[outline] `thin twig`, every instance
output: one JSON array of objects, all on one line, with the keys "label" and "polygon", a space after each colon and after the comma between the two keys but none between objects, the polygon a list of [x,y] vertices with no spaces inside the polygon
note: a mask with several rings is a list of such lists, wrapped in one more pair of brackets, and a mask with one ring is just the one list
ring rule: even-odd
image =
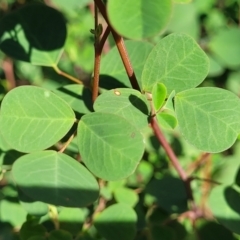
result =
[{"label": "thin twig", "polygon": [[58,74],[63,76],[74,82],[78,84],[82,84],[84,83],[80,80],[66,73],[61,70],[56,66],[53,66],[53,68]]},{"label": "thin twig", "polygon": [[11,58],[7,57],[3,60],[2,65],[2,67],[7,81],[7,85],[8,91],[16,87],[16,82],[14,74],[13,66],[13,62]]},{"label": "thin twig", "polygon": [[93,81],[92,96],[92,101],[94,102],[98,96],[99,90],[99,84],[100,66],[101,56],[104,44],[110,32],[110,28],[108,27],[105,31],[101,40],[97,39],[95,39],[95,52],[94,69]]}]

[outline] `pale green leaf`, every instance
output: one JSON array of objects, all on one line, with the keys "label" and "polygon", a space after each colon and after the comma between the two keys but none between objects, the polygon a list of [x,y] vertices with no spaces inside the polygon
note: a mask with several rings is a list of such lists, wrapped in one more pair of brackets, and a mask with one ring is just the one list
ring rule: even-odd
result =
[{"label": "pale green leaf", "polygon": [[12,148],[22,152],[30,152],[45,149],[51,146],[60,140],[71,128],[75,120],[74,112],[66,102],[50,91],[45,89],[33,86],[22,86],[14,89],[6,95],[2,102],[0,116],[1,133],[7,142]]},{"label": "pale green leaf", "polygon": [[123,5],[122,0],[108,0],[107,9],[108,14],[110,22],[117,32],[126,37],[132,39],[140,39],[150,37],[155,35],[159,33],[164,29],[168,22],[170,18],[172,5],[171,0],[153,0],[149,1],[141,0],[133,0],[125,1]]},{"label": "pale green leaf", "polygon": [[94,110],[97,112],[101,112],[112,113],[121,116],[130,122],[141,130],[142,129],[148,126],[148,119],[150,112],[149,106],[144,95],[143,96],[140,92],[133,89],[120,88],[118,89],[110,90],[105,92],[98,97],[94,104]]},{"label": "pale green leaf", "polygon": [[119,203],[123,203],[128,205],[132,207],[134,207],[137,203],[139,200],[138,194],[133,190],[128,188],[122,187],[121,188],[117,188],[114,192],[114,196],[117,202]]},{"label": "pale green leaf", "polygon": [[165,112],[161,112],[156,115],[157,117],[158,122],[161,127],[168,129],[174,129],[177,125],[177,120],[173,113],[172,113],[169,111]]},{"label": "pale green leaf", "polygon": [[64,154],[49,150],[47,151],[37,152],[25,155],[20,158],[14,163],[12,171],[13,177],[15,182],[20,189],[20,190],[33,199],[55,205],[70,207],[82,207],[94,202],[97,198],[99,189],[97,181],[95,179],[86,168],[74,159]]},{"label": "pale green leaf", "polygon": [[189,3],[193,0],[174,0],[175,3],[179,3],[184,4]]},{"label": "pale green leaf", "polygon": [[123,204],[118,203],[111,206],[107,208],[102,212],[98,215],[96,217],[94,220],[94,225],[97,229],[100,234],[108,240],[113,240],[111,239],[118,240],[130,240],[134,239],[136,232],[136,228],[137,216],[135,212],[130,206]]},{"label": "pale green leaf", "polygon": [[11,224],[14,228],[20,228],[23,223],[25,222],[27,215],[27,213],[18,202],[12,202],[4,199],[2,200],[1,200],[0,204],[1,222],[7,222]]},{"label": "pale green leaf", "polygon": [[142,74],[142,82],[143,90],[151,92],[153,87],[156,82],[160,82],[164,84],[167,88],[168,93],[174,91],[179,92],[191,88],[198,86],[204,79],[207,75],[209,66],[209,61],[207,56],[204,52],[198,45],[190,36],[183,34],[171,34],[159,41],[147,58]]},{"label": "pale green leaf", "polygon": [[229,91],[217,88],[206,87],[204,88],[190,89],[177,94],[175,98],[175,104],[176,114],[180,129],[181,132],[188,142],[201,150],[209,152],[221,152],[233,145],[240,131],[240,102],[238,97]]},{"label": "pale green leaf", "polygon": [[240,67],[240,57],[239,59],[240,51],[240,44],[239,46],[240,38],[240,29],[237,27],[230,27],[232,28],[221,29],[216,35],[211,38],[209,45],[209,47],[212,53],[220,59],[226,66],[230,68],[235,69]]},{"label": "pale green leaf", "polygon": [[152,93],[152,97],[153,105],[155,109],[155,111],[159,111],[162,106],[164,103],[167,96],[167,90],[164,84],[160,83],[156,83],[153,87]]},{"label": "pale green leaf", "polygon": [[144,148],[143,137],[136,127],[123,118],[117,115],[108,113],[97,112],[84,115],[78,125],[78,137],[80,154],[83,161],[91,172],[97,176],[106,180],[119,180],[127,177],[134,172],[143,154]]}]

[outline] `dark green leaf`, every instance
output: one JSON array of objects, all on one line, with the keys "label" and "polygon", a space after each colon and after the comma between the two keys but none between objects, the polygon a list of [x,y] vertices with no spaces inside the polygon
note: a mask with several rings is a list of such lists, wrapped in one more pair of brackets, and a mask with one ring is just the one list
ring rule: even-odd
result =
[{"label": "dark green leaf", "polygon": [[0,22],[0,49],[8,55],[19,60],[30,62],[35,65],[50,66],[55,66],[57,63],[62,52],[66,36],[66,23],[61,13],[54,9],[42,4],[34,3],[32,4],[28,4],[5,16]]},{"label": "dark green leaf", "polygon": [[136,228],[137,216],[135,212],[132,208],[127,205],[118,203],[111,206],[107,208],[102,212],[98,215],[96,217],[94,220],[94,225],[102,236],[106,238],[106,240],[130,240],[134,239],[134,237],[136,233]]}]

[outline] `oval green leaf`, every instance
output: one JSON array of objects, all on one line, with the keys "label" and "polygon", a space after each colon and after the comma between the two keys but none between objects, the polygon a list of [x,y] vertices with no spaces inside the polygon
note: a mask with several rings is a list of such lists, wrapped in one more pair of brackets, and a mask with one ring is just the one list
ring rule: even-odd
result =
[{"label": "oval green leaf", "polygon": [[97,99],[94,104],[94,110],[97,112],[101,112],[112,113],[121,116],[130,122],[141,130],[147,126],[148,126],[148,118],[150,114],[150,110],[147,102],[145,97],[138,91],[131,89],[118,88],[120,89],[115,89],[107,91],[100,95]]},{"label": "oval green leaf", "polygon": [[45,89],[33,86],[22,86],[14,89],[6,95],[2,102],[0,116],[1,133],[7,142],[12,148],[22,152],[29,152],[46,149],[60,140],[71,128],[75,120],[75,116],[73,111],[67,103],[50,91]]},{"label": "oval green leaf", "polygon": [[196,147],[200,150],[208,152],[220,152],[225,150],[231,146],[235,141],[240,131],[240,102],[238,97],[229,91],[217,88],[206,87],[204,88],[191,89],[178,93],[175,97],[175,107],[177,119],[179,124],[180,130],[183,135],[188,142]]},{"label": "oval green leaf", "polygon": [[132,189],[127,188],[123,187],[119,188],[118,188],[114,191],[114,195],[117,202],[120,203],[126,204],[132,207],[133,207],[138,203],[139,199],[138,194]]},{"label": "oval green leaf", "polygon": [[175,128],[177,125],[177,120],[173,113],[172,114],[169,110],[168,112],[161,112],[157,114],[157,118],[158,122],[160,125],[162,127],[166,129],[170,129],[170,130]]},{"label": "oval green leaf", "polygon": [[152,94],[152,98],[153,104],[155,111],[159,111],[160,109],[163,105],[167,96],[167,90],[164,84],[160,83],[157,82],[153,87]]},{"label": "oval green leaf", "polygon": [[78,126],[78,136],[79,148],[82,159],[91,172],[93,172],[96,176],[109,181],[119,180],[127,177],[134,172],[144,152],[144,144],[143,137],[137,129],[125,119],[117,115],[108,113],[97,112],[95,113],[91,113],[83,116]]},{"label": "oval green leaf", "polygon": [[108,240],[113,240],[111,239],[118,240],[130,240],[134,239],[136,232],[136,228],[137,216],[135,212],[132,208],[127,205],[118,203],[111,206],[107,208],[102,212],[98,215],[96,217],[94,220],[94,225],[102,236]]},{"label": "oval green leaf", "polygon": [[16,59],[29,62],[35,65],[50,66],[56,65],[62,52],[66,37],[66,22],[62,14],[56,10],[43,4],[34,3],[32,4],[28,4],[5,16],[0,23],[0,49],[8,55]]},{"label": "oval green leaf", "polygon": [[99,188],[96,180],[85,167],[72,158],[64,154],[49,150],[49,151],[31,153],[21,157],[14,163],[12,171],[13,177],[15,182],[20,189],[22,191],[28,196],[37,201],[41,201],[50,204],[71,207],[83,207],[97,200]]},{"label": "oval green leaf", "polygon": [[132,39],[139,39],[151,37],[158,34],[164,29],[167,24],[169,20],[171,15],[172,5],[171,0],[153,0],[149,1],[141,0],[132,0],[123,2],[122,0],[108,0],[107,9],[108,14],[110,22],[117,32],[126,37]]},{"label": "oval green leaf", "polygon": [[153,87],[156,82],[161,82],[166,86],[169,93],[174,90],[178,92],[191,88],[198,86],[204,79],[207,75],[209,67],[209,60],[207,56],[204,52],[195,41],[193,38],[185,34],[171,34],[164,38],[154,47],[152,51],[149,55],[144,66],[142,74],[142,80],[143,90],[151,92]]}]

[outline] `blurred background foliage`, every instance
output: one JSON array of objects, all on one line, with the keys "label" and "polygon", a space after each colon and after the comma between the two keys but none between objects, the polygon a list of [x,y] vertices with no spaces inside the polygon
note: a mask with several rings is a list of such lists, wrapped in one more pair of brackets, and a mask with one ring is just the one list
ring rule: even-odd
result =
[{"label": "blurred background foliage", "polygon": [[[211,240],[223,240],[240,239],[240,235],[235,234],[216,222],[213,217],[208,202],[210,193],[213,186],[219,183],[232,184],[237,176],[240,162],[240,141],[236,142],[232,148],[220,154],[213,155],[202,153],[186,143],[179,135],[177,131],[167,131],[166,134],[184,168],[197,179],[212,179],[212,181],[196,180],[192,182],[196,201],[201,205],[207,219],[198,220],[195,227],[182,215],[175,215],[183,213],[187,210],[187,204],[185,190],[174,169],[169,164],[167,157],[150,130],[146,129],[147,140],[144,157],[136,172],[126,180],[117,182],[109,182],[101,188],[101,195],[108,206],[114,202],[125,203],[135,208],[138,216],[137,228],[139,232],[136,239],[147,239],[192,240],[196,239]],[[240,96],[240,0],[194,0],[187,4],[174,4],[172,17],[164,32],[160,35],[145,41],[147,49],[165,35],[174,32],[188,33],[197,41],[210,58],[210,71],[202,86],[214,86],[227,89]],[[13,184],[9,170],[13,161],[19,157],[18,153],[8,147],[4,140],[0,138],[0,170],[1,176],[0,191],[0,240],[22,239],[36,240],[45,239],[46,232],[50,232],[49,239],[56,239],[54,229],[63,228],[66,234],[61,233],[61,239],[70,239],[68,233],[78,239],[103,239],[94,226],[87,227],[87,220],[97,206],[92,206],[82,209],[50,208],[45,211],[49,212],[40,218],[27,215],[26,207],[19,202],[18,193]],[[94,59],[94,38],[90,30],[94,27],[93,8],[93,0],[44,0],[46,4],[55,8],[63,13],[67,22],[67,38],[62,56],[58,65],[60,69],[88,83],[91,79]],[[16,86],[31,84],[55,90],[71,82],[67,79],[55,73],[53,69],[46,67],[34,66],[29,63],[14,60],[0,52],[0,100],[11,89]],[[0,0],[0,21],[5,14],[18,8],[31,0]],[[115,44],[110,36],[104,48],[102,64],[102,74],[108,73],[104,64],[109,61],[110,56],[113,61],[115,56],[111,49]],[[66,151],[73,156],[77,156],[76,143],[73,141]],[[39,238],[31,238],[26,229],[31,223]],[[148,50],[141,57],[146,58]],[[134,47],[139,43],[129,43]],[[112,75],[116,77],[114,70]],[[219,208],[225,208],[222,204]],[[100,20],[104,25],[104,21]]]}]

